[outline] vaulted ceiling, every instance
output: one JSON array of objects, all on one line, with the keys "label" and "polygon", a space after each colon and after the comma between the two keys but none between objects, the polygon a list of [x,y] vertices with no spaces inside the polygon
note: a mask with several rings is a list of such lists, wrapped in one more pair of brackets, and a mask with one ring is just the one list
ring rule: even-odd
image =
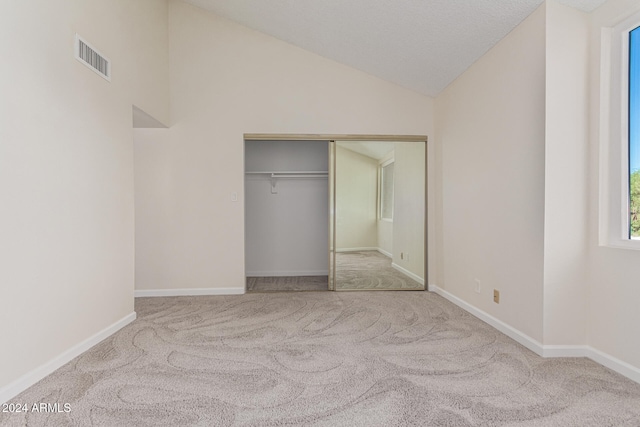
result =
[{"label": "vaulted ceiling", "polygon": [[[429,96],[435,96],[538,7],[544,0],[232,0],[183,0],[246,26],[383,79]],[[606,0],[559,0],[559,2],[589,12],[602,4]]]}]

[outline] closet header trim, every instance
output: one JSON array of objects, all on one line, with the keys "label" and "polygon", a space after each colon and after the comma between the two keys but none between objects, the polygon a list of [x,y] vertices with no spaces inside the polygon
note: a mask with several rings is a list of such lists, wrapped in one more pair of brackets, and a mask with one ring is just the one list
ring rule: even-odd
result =
[{"label": "closet header trim", "polygon": [[327,141],[331,140],[346,141],[378,141],[401,142],[426,142],[429,138],[425,135],[381,135],[347,134],[272,134],[244,133],[244,140],[262,140],[266,141],[271,140],[322,140]]}]

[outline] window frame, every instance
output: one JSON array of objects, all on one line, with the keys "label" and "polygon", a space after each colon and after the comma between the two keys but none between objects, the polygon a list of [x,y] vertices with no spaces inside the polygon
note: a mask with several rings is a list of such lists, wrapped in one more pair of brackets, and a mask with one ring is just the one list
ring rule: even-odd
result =
[{"label": "window frame", "polygon": [[601,29],[600,104],[600,129],[599,182],[600,186],[599,195],[599,245],[604,246],[640,250],[640,238],[631,238],[630,233],[630,205],[629,110],[630,32],[640,26],[640,12],[636,12],[614,26]]},{"label": "window frame", "polygon": [[[623,92],[626,94],[626,101],[624,101],[627,109],[623,113],[626,120],[626,144],[627,152],[626,156],[627,164],[627,172],[626,176],[627,182],[627,199],[628,203],[627,214],[627,233],[631,241],[640,241],[640,236],[634,237],[631,234],[631,173],[632,175],[631,165],[632,161],[631,156],[631,124],[630,120],[631,114],[631,52],[631,34],[637,31],[640,38],[640,14],[638,14],[635,26],[628,31],[628,36],[626,39],[627,47],[623,47],[629,54],[623,55],[627,62],[625,67],[623,63],[623,70],[626,69],[627,77],[623,83],[627,85]],[[634,82],[634,87],[640,85],[640,78]],[[637,51],[636,54],[640,54],[640,46],[636,46]],[[640,72],[636,75],[640,77]],[[636,150],[640,148],[636,146]]]},{"label": "window frame", "polygon": [[[392,158],[379,164],[380,177],[379,182],[380,196],[379,194],[378,216],[379,220],[392,223],[394,218],[394,208],[395,186],[395,160],[396,159]],[[391,195],[391,217],[389,218],[383,216],[384,192],[384,168],[394,163],[393,180],[392,184],[393,188],[393,191]]]}]

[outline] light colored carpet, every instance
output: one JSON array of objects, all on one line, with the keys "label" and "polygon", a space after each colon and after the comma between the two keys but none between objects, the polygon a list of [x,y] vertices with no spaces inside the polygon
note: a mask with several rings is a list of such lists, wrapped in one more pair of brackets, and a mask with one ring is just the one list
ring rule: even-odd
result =
[{"label": "light colored carpet", "polygon": [[328,291],[328,276],[279,276],[277,277],[248,277],[246,280],[247,288],[247,292],[271,292],[294,291]]},{"label": "light colored carpet", "polygon": [[336,252],[336,290],[423,290],[424,286],[407,276],[392,267],[390,258],[376,251],[360,251],[356,252]]},{"label": "light colored carpet", "polygon": [[505,336],[438,296],[428,292],[306,292],[298,293],[258,293],[239,296],[148,298],[136,299],[137,320],[15,398],[13,402],[70,403],[70,413],[38,414],[0,414],[0,425],[5,426],[286,426],[580,426],[640,426],[640,386],[587,359],[542,359]]}]

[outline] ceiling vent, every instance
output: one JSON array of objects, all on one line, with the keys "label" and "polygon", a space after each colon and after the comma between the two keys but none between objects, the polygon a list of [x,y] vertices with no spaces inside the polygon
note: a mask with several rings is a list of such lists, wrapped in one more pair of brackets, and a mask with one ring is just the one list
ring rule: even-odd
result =
[{"label": "ceiling vent", "polygon": [[77,34],[75,35],[75,57],[82,63],[107,80],[111,82],[111,64],[109,60],[90,45]]}]

